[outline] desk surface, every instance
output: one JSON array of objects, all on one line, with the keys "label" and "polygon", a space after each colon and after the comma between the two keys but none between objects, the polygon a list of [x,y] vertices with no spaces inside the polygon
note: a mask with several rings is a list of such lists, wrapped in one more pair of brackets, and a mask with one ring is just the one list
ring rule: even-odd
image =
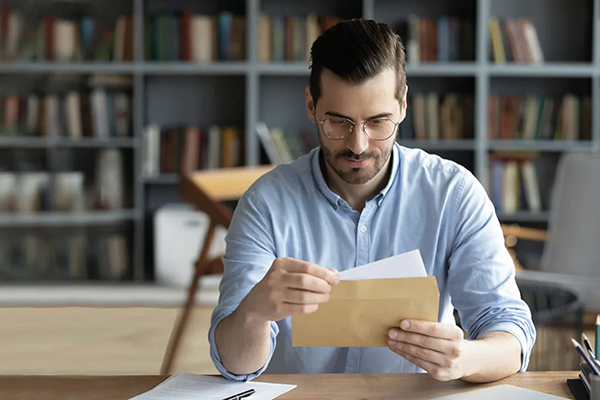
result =
[{"label": "desk surface", "polygon": [[[274,383],[297,384],[297,388],[277,399],[374,399],[393,398],[432,399],[437,397],[485,387],[496,384],[509,384],[573,399],[565,379],[577,377],[578,372],[572,372],[532,372],[516,374],[504,380],[490,384],[468,384],[461,381],[439,382],[424,374],[369,374],[301,375],[268,375],[262,376],[256,380]],[[0,400],[50,400],[67,399],[72,400],[127,399],[151,389],[164,380],[166,376],[125,376],[103,377],[59,377],[41,376],[21,377],[1,376],[0,381]]]}]

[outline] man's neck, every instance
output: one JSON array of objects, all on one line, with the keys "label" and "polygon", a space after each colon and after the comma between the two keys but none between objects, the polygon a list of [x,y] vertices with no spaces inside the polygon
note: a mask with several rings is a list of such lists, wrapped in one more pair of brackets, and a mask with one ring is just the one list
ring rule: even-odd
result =
[{"label": "man's neck", "polygon": [[367,201],[371,199],[383,189],[389,180],[391,173],[393,155],[388,160],[386,164],[377,175],[368,182],[364,184],[350,184],[341,179],[329,165],[328,165],[321,156],[321,167],[325,180],[331,191],[337,194],[343,199],[355,210],[361,212]]}]

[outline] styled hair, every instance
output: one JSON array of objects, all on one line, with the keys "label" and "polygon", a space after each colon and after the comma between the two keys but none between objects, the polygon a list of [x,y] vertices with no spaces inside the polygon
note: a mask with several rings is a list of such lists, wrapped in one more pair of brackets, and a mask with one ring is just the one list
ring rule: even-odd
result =
[{"label": "styled hair", "polygon": [[310,90],[315,106],[321,95],[320,81],[323,69],[328,69],[341,78],[352,83],[360,83],[379,74],[386,69],[393,68],[396,73],[396,87],[395,96],[400,101],[403,97],[406,89],[405,52],[401,39],[389,25],[361,18],[342,21],[325,31],[312,45],[310,57]]}]

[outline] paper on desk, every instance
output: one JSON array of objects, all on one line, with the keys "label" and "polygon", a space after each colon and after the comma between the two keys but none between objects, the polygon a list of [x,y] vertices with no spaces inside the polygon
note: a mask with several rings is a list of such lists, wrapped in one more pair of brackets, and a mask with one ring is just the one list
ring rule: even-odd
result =
[{"label": "paper on desk", "polygon": [[483,389],[475,390],[468,392],[464,392],[457,394],[438,398],[434,400],[479,400],[483,399],[488,400],[503,400],[507,399],[516,400],[567,400],[567,398],[551,395],[523,388],[510,385],[498,385]]},{"label": "paper on desk", "polygon": [[339,276],[341,280],[356,280],[373,279],[423,277],[427,276],[419,249],[394,256],[348,270],[340,272]]},{"label": "paper on desk", "polygon": [[430,321],[438,321],[439,291],[435,277],[427,277],[419,251],[416,250],[339,273],[341,281],[332,288],[329,301],[320,305],[317,311],[311,314],[293,315],[292,320],[292,346],[350,347],[387,347],[387,333],[391,327],[398,327],[402,319],[416,319]]},{"label": "paper on desk", "polygon": [[225,398],[242,392],[251,388],[255,389],[256,393],[251,396],[248,400],[269,400],[277,397],[295,388],[296,385],[273,384],[258,382],[233,382],[221,377],[197,375],[184,373],[172,376],[164,381],[153,389],[130,399],[131,400],[168,400],[172,399],[181,400],[221,400]]}]

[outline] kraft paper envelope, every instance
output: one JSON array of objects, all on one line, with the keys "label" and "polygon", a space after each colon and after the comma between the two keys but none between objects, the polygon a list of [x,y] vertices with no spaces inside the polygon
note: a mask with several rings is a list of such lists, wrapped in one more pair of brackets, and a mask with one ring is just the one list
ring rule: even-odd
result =
[{"label": "kraft paper envelope", "polygon": [[315,313],[292,316],[292,346],[343,347],[387,347],[387,335],[390,328],[399,326],[400,322],[407,318],[425,320],[434,322],[438,320],[439,292],[435,277],[377,279],[353,281],[341,281],[332,288],[329,301],[320,305]]}]

